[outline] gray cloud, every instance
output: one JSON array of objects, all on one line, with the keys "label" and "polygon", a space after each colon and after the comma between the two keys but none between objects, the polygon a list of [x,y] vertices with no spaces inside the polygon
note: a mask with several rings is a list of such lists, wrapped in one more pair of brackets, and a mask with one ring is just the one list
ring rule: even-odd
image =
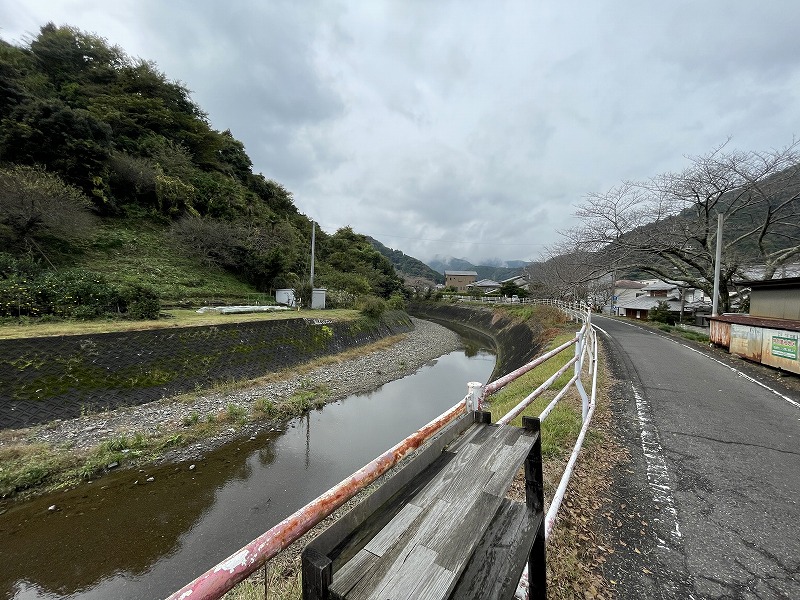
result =
[{"label": "gray cloud", "polygon": [[591,192],[603,191],[626,179],[639,179],[685,166],[685,155],[704,153],[731,136],[734,147],[764,149],[789,144],[800,121],[800,61],[792,50],[800,5],[791,0],[758,4],[725,1],[650,3],[632,1],[483,3],[445,0],[436,3],[391,1],[322,3],[181,1],[30,0],[0,9],[3,38],[15,40],[50,20],[98,33],[132,54],[154,60],[168,76],[186,83],[217,129],[230,129],[245,145],[256,168],[293,191],[299,209],[331,231],[346,224],[423,260],[437,254],[465,257],[475,262],[487,257],[533,258],[571,224],[572,205]]}]

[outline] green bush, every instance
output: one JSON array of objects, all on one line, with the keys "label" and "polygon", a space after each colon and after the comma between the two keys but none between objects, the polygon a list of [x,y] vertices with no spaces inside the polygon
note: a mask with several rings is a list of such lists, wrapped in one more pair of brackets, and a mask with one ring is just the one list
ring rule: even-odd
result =
[{"label": "green bush", "polygon": [[159,297],[153,289],[141,285],[131,285],[120,288],[109,283],[103,276],[84,269],[75,268],[59,271],[43,271],[36,273],[27,268],[13,270],[8,267],[8,261],[0,261],[0,268],[7,268],[0,280],[0,317],[67,318],[85,320],[94,319],[110,313],[124,314],[132,319],[157,319],[160,312]]},{"label": "green bush", "polygon": [[118,296],[124,311],[129,318],[137,320],[158,319],[159,317],[161,308],[159,298],[155,291],[150,287],[142,285],[130,285],[119,290]]},{"label": "green bush", "polygon": [[357,298],[355,295],[347,291],[339,289],[331,289],[329,288],[326,293],[326,304],[327,308],[336,309],[340,308],[349,309],[356,307]]},{"label": "green bush", "polygon": [[387,304],[390,309],[397,310],[406,310],[406,301],[404,296],[399,292],[394,292],[390,297]]},{"label": "green bush", "polygon": [[659,301],[656,307],[649,310],[648,317],[650,321],[665,323],[672,325],[675,323],[676,319],[675,315],[670,310],[667,301]]},{"label": "green bush", "polygon": [[311,303],[313,290],[310,282],[306,281],[302,282],[298,282],[294,288],[295,300],[300,303],[300,306],[307,308],[311,308]]},{"label": "green bush", "polygon": [[360,304],[360,310],[363,315],[371,318],[378,319],[385,311],[387,307],[386,302],[378,297],[370,296],[363,299]]}]

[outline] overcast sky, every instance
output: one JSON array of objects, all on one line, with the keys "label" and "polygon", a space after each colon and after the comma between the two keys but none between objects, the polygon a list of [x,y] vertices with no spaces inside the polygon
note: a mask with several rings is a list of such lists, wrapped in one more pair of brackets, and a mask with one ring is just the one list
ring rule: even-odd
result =
[{"label": "overcast sky", "polygon": [[463,257],[479,265],[490,259],[534,259],[570,225],[574,204],[592,192],[602,192],[627,179],[640,179],[686,166],[685,156],[706,153],[730,137],[732,149],[765,150],[786,146],[800,133],[800,1],[738,2],[720,0],[652,2],[632,1],[377,1],[323,2],[240,0],[29,0],[0,3],[0,37],[15,44],[26,41],[48,20],[96,33],[134,56],[154,61],[169,78],[184,82],[216,130],[230,129],[244,144],[256,170],[292,191],[297,207],[330,233],[345,225],[424,261],[437,255]]}]

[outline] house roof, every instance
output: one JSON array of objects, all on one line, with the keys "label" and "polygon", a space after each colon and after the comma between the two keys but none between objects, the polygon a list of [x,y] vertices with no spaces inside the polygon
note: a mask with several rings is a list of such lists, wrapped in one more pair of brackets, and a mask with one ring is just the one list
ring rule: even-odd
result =
[{"label": "house roof", "polygon": [[489,279],[483,279],[472,284],[473,287],[500,287],[500,283]]},{"label": "house roof", "polygon": [[626,289],[640,289],[646,286],[642,282],[630,280],[623,279],[615,281],[615,288]]},{"label": "house roof", "polygon": [[445,276],[472,276],[477,277],[477,272],[473,271],[453,271],[445,270]]},{"label": "house roof", "polygon": [[[637,310],[649,310],[656,307],[658,303],[665,300],[663,297],[641,296],[627,302],[617,305],[619,308]],[[676,300],[666,300],[667,303],[670,311],[680,311],[680,302]]]},{"label": "house roof", "polygon": [[717,316],[711,316],[710,319],[716,321],[773,329],[783,329],[791,331],[800,331],[800,321],[794,320],[779,319],[764,317],[758,317],[745,314],[725,314]]},{"label": "house roof", "polygon": [[753,288],[754,289],[796,288],[800,288],[800,277],[792,277],[790,278],[748,281],[737,282],[739,285]]},{"label": "house roof", "polygon": [[677,285],[664,282],[656,282],[647,285],[641,288],[644,291],[667,291],[675,289],[678,287]]}]

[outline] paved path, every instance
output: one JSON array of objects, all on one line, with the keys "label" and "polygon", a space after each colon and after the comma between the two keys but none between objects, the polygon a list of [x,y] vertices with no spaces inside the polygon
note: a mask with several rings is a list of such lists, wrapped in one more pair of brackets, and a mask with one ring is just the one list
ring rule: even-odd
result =
[{"label": "paved path", "polygon": [[672,598],[800,599],[800,394],[782,386],[779,380],[759,366],[760,377],[774,392],[746,378],[752,370],[744,364],[629,323],[597,316],[595,323],[608,335],[602,335],[616,379],[614,411],[619,432],[631,452],[631,462],[618,469],[609,506],[609,521],[616,543],[606,574],[617,583],[618,598]]}]

